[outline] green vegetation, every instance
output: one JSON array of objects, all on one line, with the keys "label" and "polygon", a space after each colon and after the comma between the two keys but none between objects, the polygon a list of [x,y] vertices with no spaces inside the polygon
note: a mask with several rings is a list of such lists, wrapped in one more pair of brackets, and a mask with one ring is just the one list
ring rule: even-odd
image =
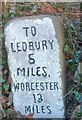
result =
[{"label": "green vegetation", "polygon": [[[2,93],[2,95],[0,95],[0,115],[1,119],[2,117],[6,119],[14,118],[18,117],[19,119],[20,117],[23,118],[27,116],[21,116],[20,113],[16,113],[13,108],[12,104],[13,103],[9,101],[12,101],[11,84],[11,77],[9,77],[9,72],[7,60],[7,53],[5,49],[4,41],[5,41],[4,37],[4,33],[3,31],[5,23],[10,20],[17,17],[42,14],[48,14],[59,15],[62,17],[64,24],[65,43],[64,50],[65,58],[66,74],[67,90],[67,94],[65,95],[66,103],[67,101],[66,113],[66,117],[70,117],[73,111],[76,107],[76,106],[80,105],[80,111],[76,112],[75,111],[74,117],[77,118],[82,118],[82,30],[81,32],[82,27],[82,23],[80,20],[82,5],[79,3],[6,3],[6,6],[3,2],[2,7],[2,19],[0,16],[0,23],[1,23],[2,20],[2,24],[0,24],[0,42],[1,44],[1,38],[2,40],[2,63],[0,63],[0,93]],[[72,108],[72,112],[71,110]]]}]

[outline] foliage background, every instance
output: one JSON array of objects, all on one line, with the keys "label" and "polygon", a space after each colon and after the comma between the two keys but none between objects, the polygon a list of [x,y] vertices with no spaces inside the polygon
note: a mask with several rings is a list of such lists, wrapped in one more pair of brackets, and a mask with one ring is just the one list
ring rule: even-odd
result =
[{"label": "foliage background", "polygon": [[[73,3],[65,2],[59,3],[53,3],[47,2],[41,3],[35,2],[37,3],[29,2],[23,2],[17,3],[19,2],[10,3],[6,2],[8,3],[1,3],[0,6],[1,11],[0,16],[0,51],[3,51],[1,52],[0,53],[0,118],[3,119],[9,119],[14,118],[12,119],[21,118],[32,118],[32,115],[28,116],[23,116],[18,112],[16,113],[13,107],[12,99],[11,84],[11,77],[9,77],[9,71],[8,67],[7,54],[4,43],[5,43],[4,29],[4,25],[5,25],[7,21],[11,20],[11,19],[23,16],[35,15],[46,14],[51,14],[55,16],[61,16],[63,20],[64,26],[65,44],[63,51],[64,51],[65,57],[66,74],[67,92],[65,96],[64,97],[66,100],[66,109],[65,116],[70,119],[72,117],[77,119],[82,117],[82,28],[82,12],[81,14],[82,8],[82,4],[81,2]],[[77,109],[78,106],[78,111]]]}]

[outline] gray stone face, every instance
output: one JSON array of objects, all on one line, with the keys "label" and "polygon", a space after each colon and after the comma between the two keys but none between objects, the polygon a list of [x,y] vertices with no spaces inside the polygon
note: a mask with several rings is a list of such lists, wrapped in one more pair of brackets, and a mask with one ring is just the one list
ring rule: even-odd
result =
[{"label": "gray stone face", "polygon": [[63,118],[64,116],[64,112],[63,93],[62,82],[61,71],[62,71],[60,59],[60,50],[59,41],[57,37],[57,32],[52,20],[53,19],[48,16],[44,16],[40,17],[38,16],[37,18],[35,17],[32,18],[30,17],[22,19],[22,18],[11,21],[5,28],[6,41],[5,42],[8,53],[8,62],[11,75],[13,81],[12,86],[13,98],[13,102],[15,110],[20,112],[24,115],[28,115],[32,113],[34,118]]}]

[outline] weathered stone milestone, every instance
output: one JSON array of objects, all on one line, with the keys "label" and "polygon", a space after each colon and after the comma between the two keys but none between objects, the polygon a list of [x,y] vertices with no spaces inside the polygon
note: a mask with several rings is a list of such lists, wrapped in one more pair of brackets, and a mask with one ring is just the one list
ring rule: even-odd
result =
[{"label": "weathered stone milestone", "polygon": [[16,19],[13,20],[8,23],[5,28],[5,34],[6,38],[5,43],[7,49],[8,55],[8,62],[11,76],[13,81],[12,84],[13,99],[13,103],[15,110],[20,112],[21,114],[26,115],[33,114],[34,119],[35,118],[64,118],[64,114],[65,110],[64,110],[63,89],[63,82],[64,78],[62,77],[63,75],[63,67],[62,69],[63,63],[62,61],[63,59],[61,51],[62,46],[60,44],[62,39],[61,30],[61,26],[58,20],[59,18],[51,16],[47,16],[41,15],[43,16],[35,16],[22,18]]}]

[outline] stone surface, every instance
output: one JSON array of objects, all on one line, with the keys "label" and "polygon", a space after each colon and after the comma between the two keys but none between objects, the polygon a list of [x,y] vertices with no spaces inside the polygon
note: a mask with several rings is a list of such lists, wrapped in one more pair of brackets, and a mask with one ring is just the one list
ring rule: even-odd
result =
[{"label": "stone surface", "polygon": [[63,118],[64,116],[64,110],[63,91],[63,85],[62,80],[63,78],[61,74],[62,72],[62,65],[61,61],[62,59],[60,53],[61,48],[60,47],[61,45],[59,44],[61,35],[60,31],[57,31],[60,29],[60,25],[58,20],[55,16],[54,18],[55,24],[53,21],[53,17],[45,16],[36,16],[34,17],[29,17],[17,19],[11,21],[6,25],[5,30],[6,40],[5,42],[8,53],[8,62],[11,75],[11,76],[13,80],[12,86],[13,96],[13,102],[15,110],[20,112],[24,115],[28,115],[32,113],[34,118]]}]

